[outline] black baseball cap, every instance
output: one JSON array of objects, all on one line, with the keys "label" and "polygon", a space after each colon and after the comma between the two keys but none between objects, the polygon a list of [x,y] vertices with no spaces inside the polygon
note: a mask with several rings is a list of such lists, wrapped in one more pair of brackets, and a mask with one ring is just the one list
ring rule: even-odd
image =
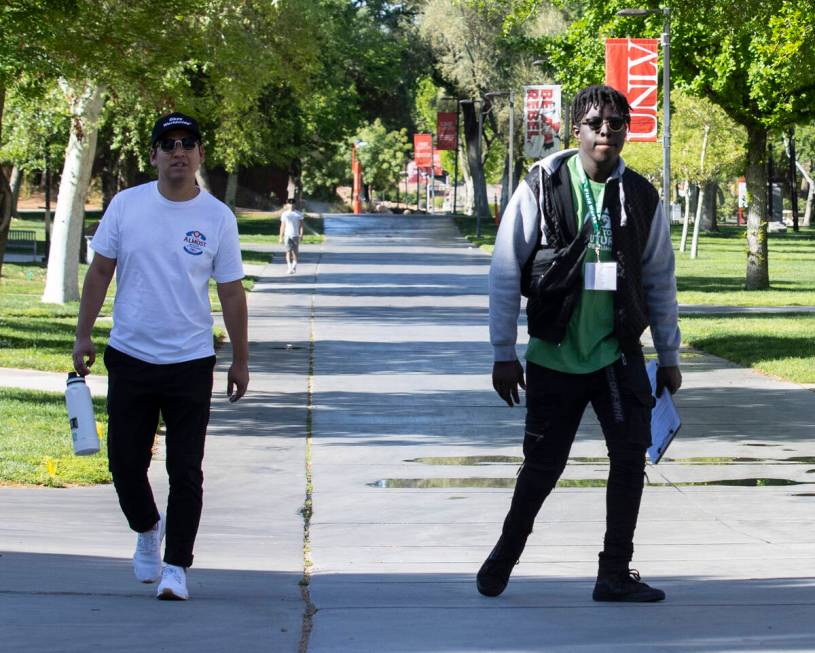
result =
[{"label": "black baseball cap", "polygon": [[167,132],[178,129],[182,129],[187,131],[194,135],[200,142],[201,134],[196,120],[189,116],[178,112],[174,112],[159,119],[155,124],[152,131],[151,144],[155,145],[161,138]]}]

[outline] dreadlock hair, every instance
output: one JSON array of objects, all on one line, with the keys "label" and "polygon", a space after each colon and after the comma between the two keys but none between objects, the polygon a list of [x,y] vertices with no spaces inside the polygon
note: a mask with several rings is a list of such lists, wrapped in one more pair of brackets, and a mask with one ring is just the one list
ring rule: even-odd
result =
[{"label": "dreadlock hair", "polygon": [[579,126],[584,117],[593,106],[601,110],[605,105],[610,105],[624,118],[629,126],[631,121],[629,103],[623,94],[610,86],[602,85],[590,85],[579,91],[572,102],[572,125]]}]

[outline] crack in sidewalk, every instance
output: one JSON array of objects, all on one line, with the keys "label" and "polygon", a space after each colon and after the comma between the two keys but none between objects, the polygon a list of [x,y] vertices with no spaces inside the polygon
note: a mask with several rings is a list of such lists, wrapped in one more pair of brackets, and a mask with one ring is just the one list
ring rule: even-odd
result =
[{"label": "crack in sidewalk", "polygon": [[[303,575],[299,582],[301,595],[304,603],[304,609],[302,621],[301,636],[298,649],[299,653],[306,653],[308,649],[309,638],[313,627],[313,618],[318,610],[311,599],[309,588],[313,563],[311,557],[310,534],[311,519],[313,512],[313,485],[311,452],[313,429],[313,393],[315,336],[314,331],[315,309],[315,294],[313,290],[311,298],[310,314],[309,318],[310,324],[308,359],[306,430],[305,463],[305,479],[306,483],[304,504],[300,511],[303,518]],[[319,270],[320,254],[315,269],[314,275],[315,281]]]}]

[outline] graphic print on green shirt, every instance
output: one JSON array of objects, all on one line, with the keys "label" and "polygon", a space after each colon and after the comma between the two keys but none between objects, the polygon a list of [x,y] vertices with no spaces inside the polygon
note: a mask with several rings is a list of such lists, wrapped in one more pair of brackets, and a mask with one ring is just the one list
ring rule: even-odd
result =
[{"label": "graphic print on green shirt", "polygon": [[[616,361],[620,354],[619,342],[614,335],[613,292],[598,290],[587,290],[583,288],[574,311],[567,326],[565,337],[559,345],[531,337],[526,352],[526,359],[541,366],[567,373],[581,374],[594,372]],[[595,251],[599,247],[600,261],[613,261],[610,217],[607,209],[603,209],[600,217],[602,224],[600,232],[593,231],[586,254],[585,262],[598,260]],[[578,153],[566,161],[571,181],[572,197],[575,209],[577,231],[581,229],[585,220],[590,219],[588,208],[582,195],[577,166],[581,165]],[[603,207],[605,184],[588,179],[596,207]]]}]

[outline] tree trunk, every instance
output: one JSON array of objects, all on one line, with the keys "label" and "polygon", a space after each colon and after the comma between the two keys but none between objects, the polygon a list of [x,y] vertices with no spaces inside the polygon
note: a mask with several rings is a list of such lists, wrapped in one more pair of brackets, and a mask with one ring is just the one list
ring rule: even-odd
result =
[{"label": "tree trunk", "polygon": [[801,224],[804,226],[811,226],[811,217],[813,205],[813,199],[815,196],[815,185],[809,172],[801,165],[800,161],[796,161],[796,166],[801,173],[804,180],[807,185],[807,196],[804,215]]},{"label": "tree trunk", "polygon": [[473,213],[483,219],[489,219],[490,213],[482,158],[484,153],[478,141],[480,136],[478,128],[477,112],[473,103],[462,103],[463,127],[466,145],[466,161],[472,182]]},{"label": "tree trunk", "polygon": [[718,231],[717,216],[717,196],[719,192],[718,183],[714,180],[707,180],[704,185],[704,201],[702,205],[701,220],[700,229],[705,232],[714,232]]},{"label": "tree trunk", "polygon": [[460,213],[466,215],[473,215],[473,194],[472,189],[473,185],[468,165],[466,165],[466,145],[460,138],[460,155],[459,157],[462,183],[458,191],[456,206],[456,210]]},{"label": "tree trunk", "polygon": [[237,172],[229,172],[227,180],[224,202],[233,212],[236,204],[236,199],[238,184],[238,176]]},{"label": "tree trunk", "polygon": [[696,187],[689,182],[686,178],[685,183],[685,202],[682,232],[680,242],[679,251],[683,252],[686,250],[688,231],[690,220],[690,215],[692,208],[695,189]]},{"label": "tree trunk", "polygon": [[767,188],[766,148],[767,140],[767,129],[761,126],[755,125],[748,128],[748,161],[746,173],[746,182],[749,200],[746,234],[747,242],[746,289],[751,290],[769,289],[768,260]]},{"label": "tree trunk", "polygon": [[698,193],[692,240],[690,255],[691,259],[696,258],[698,249],[698,241],[700,229],[702,208],[705,202],[705,197],[707,186],[703,184],[697,185]]},{"label": "tree trunk", "polygon": [[2,268],[11,221],[12,193],[4,172],[0,168],[0,276],[2,276]]},{"label": "tree trunk", "polygon": [[[2,276],[2,268],[7,242],[11,219],[12,192],[4,172],[0,169],[0,276]],[[0,82],[0,142],[2,142],[2,123],[5,95],[5,86]]]},{"label": "tree trunk", "polygon": [[97,122],[103,103],[103,88],[89,80],[80,88],[75,88],[62,79],[60,85],[70,105],[71,115],[70,137],[66,151],[54,218],[43,302],[61,304],[79,299],[78,274],[80,243],[85,203],[95,151],[98,127]]},{"label": "tree trunk", "polygon": [[11,209],[11,218],[18,218],[17,207],[24,174],[17,165],[14,165],[11,174],[10,180],[11,200],[12,204]]}]

